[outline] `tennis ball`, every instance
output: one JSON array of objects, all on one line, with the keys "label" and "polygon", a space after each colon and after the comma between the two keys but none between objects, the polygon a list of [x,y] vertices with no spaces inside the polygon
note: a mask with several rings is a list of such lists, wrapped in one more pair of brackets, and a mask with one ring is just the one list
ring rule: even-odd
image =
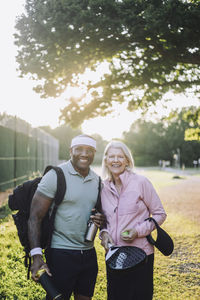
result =
[{"label": "tennis ball", "polygon": [[122,231],[122,236],[126,236],[130,234],[129,233],[128,231],[124,231],[123,233]]}]

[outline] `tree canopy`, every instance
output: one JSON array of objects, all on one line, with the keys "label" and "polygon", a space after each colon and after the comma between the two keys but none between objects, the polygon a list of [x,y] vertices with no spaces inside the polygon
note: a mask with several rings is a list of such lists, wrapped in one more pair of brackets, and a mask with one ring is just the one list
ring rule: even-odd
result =
[{"label": "tree canopy", "polygon": [[[161,120],[156,123],[150,122],[143,119],[138,120],[132,124],[130,131],[124,133],[124,140],[131,150],[133,154],[135,160],[136,166],[141,166],[150,165],[154,166],[158,165],[158,161],[161,160],[170,161],[171,166],[173,166],[175,162],[174,160],[174,156],[179,150],[180,156],[180,165],[184,165],[187,167],[193,167],[193,160],[198,160],[200,157],[200,143],[197,141],[185,141],[185,131],[191,129],[191,123],[189,119],[187,121],[186,117],[188,110],[183,108],[180,112],[174,111],[171,114],[170,118],[163,120]],[[192,111],[192,106],[189,110]]]},{"label": "tree canopy", "polygon": [[[134,157],[136,167],[137,166],[158,166],[158,161],[170,161],[171,166],[175,166],[175,161],[174,157],[179,151],[180,157],[180,166],[184,165],[187,167],[193,167],[193,160],[199,161],[200,157],[200,143],[197,141],[185,140],[185,133],[188,130],[193,129],[193,125],[189,117],[195,108],[191,106],[191,107],[183,109],[179,111],[172,111],[168,118],[157,120],[157,124],[151,121],[147,121],[145,116],[134,122],[129,131],[123,133],[123,140],[129,147]],[[60,149],[59,154],[59,158],[62,160],[66,160],[70,158],[70,154],[69,151],[72,138],[81,133],[80,129],[74,129],[67,125],[62,125],[54,129],[46,126],[40,127],[44,130],[59,140]],[[94,164],[100,165],[102,162],[104,150],[108,142],[104,140],[100,135],[93,135],[97,142],[97,151],[95,155]]]},{"label": "tree canopy", "polygon": [[17,60],[21,76],[29,75],[38,82],[35,91],[43,97],[58,97],[64,92],[68,84],[75,84],[80,83],[79,74],[83,74],[87,68],[95,70],[99,63],[106,61],[109,65],[109,72],[103,75],[98,82],[84,81],[87,86],[87,95],[91,96],[89,101],[83,98],[77,100],[71,98],[67,106],[62,112],[62,119],[74,126],[80,125],[83,120],[106,114],[110,112],[114,102],[126,102],[130,111],[139,107],[146,108],[160,100],[169,90],[175,93],[193,93],[200,97],[200,0],[187,1],[175,0],[64,0],[26,0],[26,12],[17,18],[15,40],[18,49]]},{"label": "tree canopy", "polygon": [[191,107],[190,109],[186,111],[184,115],[184,119],[190,124],[190,128],[186,129],[185,134],[185,139],[189,141],[190,140],[195,140],[200,141],[200,108],[197,109],[196,107]]}]

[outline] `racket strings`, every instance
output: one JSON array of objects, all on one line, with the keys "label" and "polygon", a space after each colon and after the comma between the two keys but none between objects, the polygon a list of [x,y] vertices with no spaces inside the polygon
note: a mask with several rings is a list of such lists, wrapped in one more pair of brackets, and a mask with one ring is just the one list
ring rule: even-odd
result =
[{"label": "racket strings", "polygon": [[146,255],[144,251],[143,250],[136,247],[132,247],[127,246],[123,247],[114,253],[109,259],[107,263],[108,263],[109,267],[116,270],[121,269],[126,269],[132,267],[141,262],[145,259]]}]

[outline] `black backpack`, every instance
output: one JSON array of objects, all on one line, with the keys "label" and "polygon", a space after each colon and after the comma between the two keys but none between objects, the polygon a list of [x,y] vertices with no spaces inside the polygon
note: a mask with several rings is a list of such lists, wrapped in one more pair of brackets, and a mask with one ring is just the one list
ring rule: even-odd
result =
[{"label": "black backpack", "polygon": [[[30,212],[30,208],[33,196],[42,177],[38,177],[36,178],[25,182],[14,189],[12,194],[9,194],[8,205],[11,210],[17,210],[18,212],[12,215],[14,222],[16,226],[19,239],[24,251],[25,251],[24,262],[25,266],[28,267],[28,279],[31,265],[31,258],[29,254],[30,248],[28,237],[28,221]],[[57,177],[57,190],[54,199],[54,206],[50,216],[48,211],[42,222],[41,235],[41,245],[42,249],[46,249],[50,246],[52,234],[53,233],[55,216],[58,206],[62,201],[64,197],[66,190],[66,182],[63,171],[60,167],[48,166],[45,169],[43,176],[47,172],[52,169],[56,171]]]}]

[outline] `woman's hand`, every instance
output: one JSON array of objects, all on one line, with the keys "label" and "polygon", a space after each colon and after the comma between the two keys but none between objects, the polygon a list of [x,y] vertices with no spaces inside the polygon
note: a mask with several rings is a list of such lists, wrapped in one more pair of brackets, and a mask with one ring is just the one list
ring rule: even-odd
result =
[{"label": "woman's hand", "polygon": [[102,237],[101,244],[104,248],[106,252],[107,253],[110,247],[110,245],[114,245],[113,239],[112,238],[109,234],[109,233],[105,231],[101,233],[101,239]]},{"label": "woman's hand", "polygon": [[136,238],[138,237],[138,234],[136,230],[134,229],[136,228],[125,228],[120,234],[120,236],[122,240],[127,242],[131,242]]}]

